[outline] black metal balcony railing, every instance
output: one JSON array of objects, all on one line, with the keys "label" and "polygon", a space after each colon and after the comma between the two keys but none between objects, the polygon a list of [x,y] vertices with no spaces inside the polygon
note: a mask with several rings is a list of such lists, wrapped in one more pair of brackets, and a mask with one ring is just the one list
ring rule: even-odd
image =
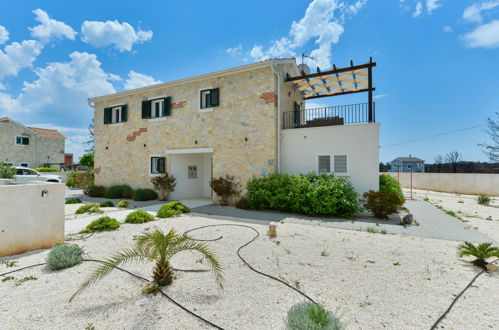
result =
[{"label": "black metal balcony railing", "polygon": [[361,123],[375,122],[375,104],[373,101],[372,109],[372,113],[370,113],[368,103],[363,103],[328,107],[293,111],[283,112],[283,129],[328,126]]}]

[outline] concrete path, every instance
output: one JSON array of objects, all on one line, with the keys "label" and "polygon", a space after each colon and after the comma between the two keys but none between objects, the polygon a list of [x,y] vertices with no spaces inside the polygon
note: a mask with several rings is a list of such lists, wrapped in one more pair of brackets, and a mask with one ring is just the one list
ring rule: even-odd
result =
[{"label": "concrete path", "polygon": [[306,217],[302,215],[296,214],[272,211],[260,211],[244,210],[231,207],[223,207],[216,205],[208,205],[192,209],[191,212],[195,215],[205,216],[227,220],[239,221],[252,223],[267,224],[272,221],[277,222],[282,221],[290,223],[321,226],[352,230],[364,230],[371,228],[378,230],[386,230],[389,234],[394,234],[460,241],[483,242],[491,242],[493,240],[476,230],[467,227],[466,224],[457,219],[446,214],[429,203],[422,201],[407,201],[405,205],[411,212],[420,226],[403,226],[399,224],[400,220],[391,219],[387,221],[383,220],[379,220],[364,214],[351,220],[347,219],[333,218]]}]

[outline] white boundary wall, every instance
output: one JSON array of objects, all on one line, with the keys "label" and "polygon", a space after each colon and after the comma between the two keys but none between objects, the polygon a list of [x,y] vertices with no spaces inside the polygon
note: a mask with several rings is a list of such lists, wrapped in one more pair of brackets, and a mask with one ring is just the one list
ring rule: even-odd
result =
[{"label": "white boundary wall", "polygon": [[347,155],[347,176],[350,180],[359,194],[369,190],[379,190],[379,185],[379,123],[345,125],[303,128],[281,130],[281,172],[296,174],[314,172],[318,172],[318,155],[326,154],[335,155]]},{"label": "white boundary wall", "polygon": [[[499,196],[499,174],[462,173],[413,173],[413,188],[444,192],[464,194],[486,195],[493,196]],[[400,173],[400,182],[403,187],[410,188],[410,173]],[[397,178],[397,173],[381,173],[384,174],[389,174],[396,178]]]},{"label": "white boundary wall", "polygon": [[57,243],[64,241],[64,223],[65,185],[56,183],[28,183],[30,184],[10,185],[0,185],[0,256],[6,256],[42,248],[48,248]]}]

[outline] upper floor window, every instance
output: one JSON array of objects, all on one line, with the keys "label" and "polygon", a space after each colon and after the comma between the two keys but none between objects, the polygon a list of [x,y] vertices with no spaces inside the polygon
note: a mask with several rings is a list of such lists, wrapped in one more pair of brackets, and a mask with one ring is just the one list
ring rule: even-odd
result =
[{"label": "upper floor window", "polygon": [[29,137],[20,136],[16,136],[16,145],[29,145]]},{"label": "upper floor window", "polygon": [[200,93],[200,108],[203,109],[219,106],[219,88],[212,88],[214,89],[209,89],[201,90]]},{"label": "upper floor window", "polygon": [[161,98],[150,100],[146,100],[142,101],[142,118],[145,119],[157,118],[169,116],[171,115],[171,97],[164,97],[166,98]]},{"label": "upper floor window", "polygon": [[106,108],[104,108],[104,124],[113,124],[117,123],[126,122],[127,120],[127,105],[119,105],[121,106],[117,106]]}]

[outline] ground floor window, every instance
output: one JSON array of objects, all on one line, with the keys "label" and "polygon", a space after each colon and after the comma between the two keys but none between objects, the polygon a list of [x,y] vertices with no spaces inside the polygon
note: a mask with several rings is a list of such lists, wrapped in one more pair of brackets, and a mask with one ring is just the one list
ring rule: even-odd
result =
[{"label": "ground floor window", "polygon": [[318,173],[323,173],[327,174],[331,173],[342,174],[347,174],[348,170],[347,161],[347,155],[333,155],[325,154],[323,155],[318,155],[318,161],[317,159],[318,169]]},{"label": "ground floor window", "polygon": [[166,173],[166,158],[164,157],[155,156],[151,156],[150,167],[150,173],[153,174],[159,174]]},{"label": "ground floor window", "polygon": [[21,164],[20,162],[20,166],[23,167],[29,167],[29,164],[27,163],[22,162]]}]

